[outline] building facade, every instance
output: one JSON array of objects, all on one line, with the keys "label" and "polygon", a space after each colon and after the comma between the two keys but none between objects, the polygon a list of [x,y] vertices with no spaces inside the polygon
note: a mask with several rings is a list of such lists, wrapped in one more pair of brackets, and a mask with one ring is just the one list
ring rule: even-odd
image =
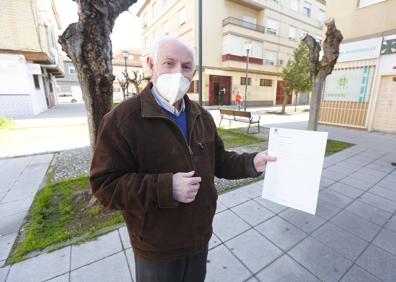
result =
[{"label": "building facade", "polygon": [[[334,0],[327,3],[327,16],[335,18],[337,27],[344,34],[344,40],[340,47],[340,56],[332,74],[326,80],[319,121],[324,124],[330,124],[358,128],[366,130],[375,130],[389,132],[396,132],[396,19],[395,15],[396,7],[396,1],[388,0],[358,0],[350,1]],[[381,20],[367,20],[376,19],[381,16]]]},{"label": "building facade", "polygon": [[56,96],[55,77],[63,77],[63,67],[56,41],[56,35],[61,27],[54,1],[42,0],[5,0],[0,2],[0,25],[2,29],[0,35],[0,116],[13,117],[29,116],[42,112],[56,104]]},{"label": "building facade", "polygon": [[[281,74],[282,68],[286,65],[294,50],[299,44],[302,34],[308,33],[322,41],[323,25],[325,18],[325,1],[320,0],[223,0],[215,1],[203,0],[203,101],[204,105],[234,104],[237,91],[244,97],[246,83],[248,84],[247,97],[248,105],[272,105],[281,104],[283,100],[283,92]],[[179,37],[190,43],[197,53],[198,41],[198,0],[146,0],[137,15],[142,18],[143,28],[143,47],[147,55],[153,40],[164,35],[169,35]],[[247,55],[245,46],[248,41],[252,45],[249,54],[249,72],[247,81],[245,75]],[[194,100],[198,100],[198,90],[197,83],[195,80],[190,89],[189,96]],[[225,88],[225,96],[221,97],[218,93]],[[307,101],[306,97],[302,95],[301,99]],[[287,103],[292,103],[292,96]]]},{"label": "building facade", "polygon": [[64,77],[56,79],[57,87],[57,95],[58,99],[57,99],[59,103],[68,103],[83,102],[82,93],[76,70],[73,64],[69,58],[65,58],[63,62],[64,62]]}]

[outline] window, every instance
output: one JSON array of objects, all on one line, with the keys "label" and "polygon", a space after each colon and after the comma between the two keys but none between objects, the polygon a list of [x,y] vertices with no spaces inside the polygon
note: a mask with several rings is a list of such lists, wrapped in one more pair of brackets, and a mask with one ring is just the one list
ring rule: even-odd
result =
[{"label": "window", "polygon": [[262,42],[256,41],[242,37],[234,35],[228,34],[223,37],[223,54],[230,54],[240,56],[246,56],[245,42],[248,41],[246,40],[252,41],[252,48],[250,51],[250,57],[262,59],[263,58],[262,53],[263,55],[263,46]]},{"label": "window", "polygon": [[40,88],[39,76],[35,74],[34,73],[33,77],[35,88],[35,89],[39,90]]},{"label": "window", "polygon": [[179,21],[179,25],[182,25],[186,23],[186,10],[185,8],[181,8],[183,9],[179,10],[178,15]]},{"label": "window", "polygon": [[260,79],[260,86],[264,86],[271,87],[272,85],[272,80],[270,79]]},{"label": "window", "polygon": [[311,16],[312,4],[307,2],[304,2],[304,5],[303,12],[305,16],[309,17]]},{"label": "window", "polygon": [[165,23],[164,21],[163,27],[164,31],[164,35],[168,35],[169,33],[169,23],[167,20]]},{"label": "window", "polygon": [[153,34],[153,36],[154,40],[158,39],[160,35],[159,36],[159,31],[157,30],[155,30]]},{"label": "window", "polygon": [[319,9],[318,14],[318,19],[321,24],[323,24],[325,20],[325,11],[321,9]]},{"label": "window", "polygon": [[387,1],[385,0],[359,0],[358,3],[358,7],[360,8],[371,5],[382,2]]},{"label": "window", "polygon": [[168,1],[166,0],[162,0],[162,7],[165,7],[166,6]]},{"label": "window", "polygon": [[298,0],[291,0],[291,9],[298,12],[299,11],[300,1]]},{"label": "window", "polygon": [[244,17],[243,15],[243,21],[248,23],[255,24],[256,24],[256,18],[249,16],[245,15]]},{"label": "window", "polygon": [[69,73],[70,75],[74,75],[77,74],[77,73],[74,66],[69,66]]},{"label": "window", "polygon": [[[241,77],[240,80],[240,85],[246,85],[246,77]],[[252,78],[248,77],[248,85],[251,85],[251,79]]]},{"label": "window", "polygon": [[291,26],[289,26],[288,38],[291,40],[296,40],[296,31],[297,29],[295,27]]},{"label": "window", "polygon": [[198,87],[199,88],[198,80],[193,80],[190,85],[188,92],[189,93],[198,93],[199,91]]},{"label": "window", "polygon": [[277,59],[277,53],[272,51],[265,51],[264,56],[264,60],[266,64],[275,65],[275,63]]},{"label": "window", "polygon": [[268,18],[267,20],[267,24],[266,31],[269,33],[274,34],[276,35],[278,31],[279,23],[276,21],[272,19]]},{"label": "window", "polygon": [[49,82],[49,89],[52,94],[53,92],[53,86],[52,82]]}]

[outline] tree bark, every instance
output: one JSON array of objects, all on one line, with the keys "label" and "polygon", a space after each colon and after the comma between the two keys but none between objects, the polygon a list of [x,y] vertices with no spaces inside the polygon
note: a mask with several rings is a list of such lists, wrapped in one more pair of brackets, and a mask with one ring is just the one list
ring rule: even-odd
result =
[{"label": "tree bark", "polygon": [[306,35],[303,40],[307,45],[309,49],[310,70],[310,74],[312,81],[313,88],[310,106],[310,112],[308,124],[308,130],[316,131],[317,129],[320,111],[320,104],[322,96],[323,86],[326,78],[333,70],[335,64],[336,64],[339,54],[339,46],[343,38],[341,32],[336,28],[334,19],[330,18],[325,23],[327,28],[325,40],[323,44],[323,57],[319,62],[319,56],[321,49],[320,44],[310,35]]},{"label": "tree bark", "polygon": [[138,0],[77,0],[78,8],[79,22],[70,24],[58,40],[63,50],[72,61],[77,71],[87,112],[88,124],[90,137],[91,153],[93,152],[95,146],[99,125],[104,115],[111,110],[113,97],[113,82],[115,77],[112,72],[112,47],[110,37],[116,18]]}]

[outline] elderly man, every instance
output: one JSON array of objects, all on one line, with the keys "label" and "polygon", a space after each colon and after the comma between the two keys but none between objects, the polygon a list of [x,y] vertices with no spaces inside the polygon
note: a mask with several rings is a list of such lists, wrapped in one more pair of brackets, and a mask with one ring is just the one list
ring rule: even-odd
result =
[{"label": "elderly man", "polygon": [[214,183],[214,175],[220,178],[235,179],[257,176],[263,172],[268,161],[274,161],[275,157],[268,156],[266,152],[246,154],[225,151],[223,142],[217,133],[216,126],[210,113],[188,98],[186,94],[195,72],[193,49],[177,38],[165,37],[156,42],[147,63],[152,75],[152,81],[140,95],[126,100],[104,116],[100,128],[91,166],[90,183],[93,194],[107,209],[120,210],[125,220],[135,256],[136,275],[137,281],[204,281],[206,273],[206,262],[208,251],[208,242],[212,235],[212,222],[216,208],[217,193]]}]

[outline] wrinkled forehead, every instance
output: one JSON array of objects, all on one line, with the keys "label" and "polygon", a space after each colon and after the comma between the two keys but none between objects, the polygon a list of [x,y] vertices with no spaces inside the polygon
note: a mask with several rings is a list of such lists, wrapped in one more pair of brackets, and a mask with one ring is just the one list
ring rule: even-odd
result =
[{"label": "wrinkled forehead", "polygon": [[176,61],[180,61],[182,63],[189,63],[193,64],[193,55],[190,50],[190,49],[185,46],[182,44],[176,41],[171,41],[167,42],[163,42],[159,47],[157,55],[158,61],[159,62],[160,62],[167,59],[171,59]]}]

